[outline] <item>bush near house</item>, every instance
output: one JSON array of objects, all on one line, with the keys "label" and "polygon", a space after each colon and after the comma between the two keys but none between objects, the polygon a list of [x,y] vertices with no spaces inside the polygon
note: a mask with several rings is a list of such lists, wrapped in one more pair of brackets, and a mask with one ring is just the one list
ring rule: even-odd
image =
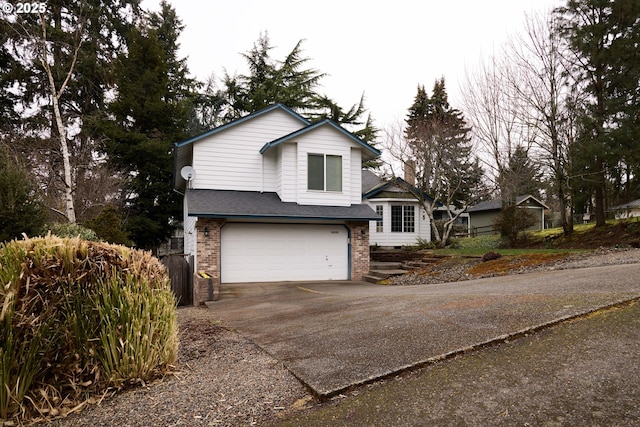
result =
[{"label": "bush near house", "polygon": [[0,244],[0,414],[0,420],[62,414],[106,392],[149,380],[169,370],[177,355],[177,320],[176,305],[164,266],[148,253],[119,246],[82,240],[50,236]]},{"label": "bush near house", "polygon": [[512,205],[504,208],[498,218],[493,222],[494,229],[499,230],[501,235],[508,240],[510,247],[514,247],[520,235],[524,237],[524,233],[526,229],[532,226],[536,223],[536,216],[527,209],[519,208],[518,206]]}]

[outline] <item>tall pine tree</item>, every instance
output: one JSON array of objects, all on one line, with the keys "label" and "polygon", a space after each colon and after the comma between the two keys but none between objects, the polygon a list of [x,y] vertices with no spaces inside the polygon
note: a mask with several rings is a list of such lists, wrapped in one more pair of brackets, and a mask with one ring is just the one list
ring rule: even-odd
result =
[{"label": "tall pine tree", "polygon": [[172,189],[172,147],[174,142],[186,138],[191,101],[194,96],[195,82],[188,78],[188,70],[184,61],[177,58],[177,41],[181,24],[174,11],[167,3],[163,2],[159,13],[151,16],[149,26],[132,31],[127,41],[128,53],[118,58],[115,75],[118,94],[109,106],[110,118],[103,123],[105,133],[108,138],[105,149],[111,163],[128,174],[128,182],[126,212],[126,228],[135,245],[147,249],[154,249],[171,234],[181,216],[181,198]]},{"label": "tall pine tree", "polygon": [[[233,120],[276,103],[281,103],[312,121],[328,118],[345,127],[369,144],[375,144],[377,130],[364,105],[364,98],[346,110],[330,98],[318,92],[319,82],[325,75],[317,70],[306,66],[311,59],[303,56],[302,39],[281,61],[271,57],[272,46],[269,37],[262,34],[251,50],[244,54],[250,73],[231,76],[227,74],[224,79],[224,97],[227,103],[224,115],[224,121]],[[363,165],[374,168],[380,165],[375,162]]]},{"label": "tall pine tree", "polygon": [[577,78],[578,92],[586,94],[581,101],[580,134],[576,143],[574,164],[580,171],[576,186],[592,192],[597,226],[605,225],[606,198],[611,177],[620,176],[620,169],[637,161],[637,139],[640,122],[637,113],[637,104],[640,91],[640,64],[637,47],[640,42],[640,2],[624,0],[569,0],[566,7],[557,10],[563,20],[562,32],[568,43],[573,56],[572,71]]}]

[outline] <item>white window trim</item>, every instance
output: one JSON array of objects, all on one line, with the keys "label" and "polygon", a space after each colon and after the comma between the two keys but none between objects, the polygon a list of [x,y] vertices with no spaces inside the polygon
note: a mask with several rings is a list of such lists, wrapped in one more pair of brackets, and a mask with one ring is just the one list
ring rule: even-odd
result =
[{"label": "white window trim", "polygon": [[[414,205],[399,204],[395,204],[390,206],[391,212],[391,232],[394,233],[410,233],[408,234],[416,233],[416,210]],[[401,207],[400,217],[401,221],[401,230],[394,230],[393,215],[394,207]],[[412,208],[413,210],[413,221],[412,223],[413,227],[413,231],[405,231],[408,224],[405,223],[406,217],[405,209]]]},{"label": "white window trim", "polygon": [[[329,193],[342,194],[344,189],[344,160],[343,156],[339,154],[324,153],[320,153],[309,152],[307,155],[307,183],[306,187],[308,192]],[[323,156],[323,185],[324,189],[309,189],[309,160],[310,156]],[[340,158],[340,190],[327,190],[327,157],[336,157]]]}]

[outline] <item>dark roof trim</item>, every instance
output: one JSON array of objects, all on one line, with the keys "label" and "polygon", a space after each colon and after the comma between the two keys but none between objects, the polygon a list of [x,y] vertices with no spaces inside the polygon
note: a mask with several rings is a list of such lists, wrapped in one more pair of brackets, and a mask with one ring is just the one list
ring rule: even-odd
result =
[{"label": "dark roof trim", "polygon": [[379,218],[371,207],[365,204],[345,206],[310,205],[300,205],[294,202],[282,202],[276,192],[266,192],[223,190],[214,190],[195,189],[186,191],[186,195],[188,211],[187,215],[193,217],[223,218],[268,219],[356,221],[374,220]]},{"label": "dark roof trim", "polygon": [[215,134],[247,121],[265,114],[277,109],[281,109],[300,121],[307,126],[310,122],[294,111],[282,104],[278,103],[270,106],[258,111],[220,126],[213,129],[180,142],[173,143],[175,147],[180,147],[191,144],[199,140]]},{"label": "dark roof trim", "polygon": [[325,125],[329,125],[343,134],[350,139],[363,147],[374,155],[379,156],[381,155],[381,151],[363,141],[359,138],[346,130],[329,119],[326,119],[310,125],[304,128],[277,139],[266,144],[261,148],[260,153],[263,154],[270,149],[282,143],[290,140]]},{"label": "dark roof trim", "polygon": [[187,216],[204,218],[233,219],[263,219],[286,220],[293,220],[306,221],[310,220],[315,221],[363,221],[380,219],[379,215],[373,215],[370,217],[363,218],[362,216],[354,217],[338,217],[304,216],[297,216],[293,215],[289,216],[281,215],[242,215],[199,213],[190,213]]},{"label": "dark roof trim", "polygon": [[549,207],[541,201],[532,195],[528,195],[524,196],[519,196],[522,198],[516,203],[519,205],[525,202],[530,199],[531,199],[540,205],[545,209],[549,209]]},{"label": "dark roof trim", "polygon": [[[468,208],[466,212],[477,212],[495,210],[502,210],[502,202],[500,198],[482,202]],[[549,209],[545,204],[532,195],[522,195],[516,197],[516,205],[518,206],[522,204],[531,199],[545,209]]]}]

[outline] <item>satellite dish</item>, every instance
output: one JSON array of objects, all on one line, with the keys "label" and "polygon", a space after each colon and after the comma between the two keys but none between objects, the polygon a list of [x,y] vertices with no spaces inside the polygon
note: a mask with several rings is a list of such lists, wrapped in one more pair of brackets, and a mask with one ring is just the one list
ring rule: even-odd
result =
[{"label": "satellite dish", "polygon": [[188,181],[195,179],[196,175],[195,169],[191,166],[184,166],[181,170],[181,174],[182,178]]}]

